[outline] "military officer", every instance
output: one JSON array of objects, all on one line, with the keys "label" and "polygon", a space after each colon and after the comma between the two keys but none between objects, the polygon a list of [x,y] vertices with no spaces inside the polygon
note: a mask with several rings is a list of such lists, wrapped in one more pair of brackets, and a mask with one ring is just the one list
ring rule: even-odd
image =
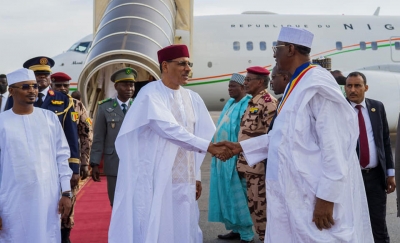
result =
[{"label": "military officer", "polygon": [[119,70],[112,74],[111,79],[117,92],[117,98],[109,98],[101,101],[100,100],[96,118],[94,122],[94,134],[92,147],[90,157],[90,164],[92,168],[92,177],[94,181],[100,181],[98,166],[99,165],[103,154],[104,154],[104,172],[107,177],[107,184],[108,194],[111,206],[113,205],[113,202],[118,170],[119,159],[116,153],[114,144],[126,113],[133,101],[132,97],[134,92],[134,82],[137,76],[136,70],[128,67]]},{"label": "military officer", "polygon": [[[90,151],[92,143],[93,134],[92,127],[92,121],[88,114],[86,109],[82,102],[72,97],[74,104],[74,109],[78,114],[78,118],[76,122],[78,126],[78,135],[80,143],[80,170],[82,178],[80,179],[86,179],[88,172],[89,161]],[[51,85],[54,90],[61,92],[69,96],[70,84],[71,77],[65,73],[61,72],[58,72],[51,75],[51,79],[52,83]]]},{"label": "military officer", "polygon": [[[87,114],[86,108],[84,107],[83,103],[77,100],[72,98],[74,105],[74,109],[78,114],[78,118],[76,121],[78,128],[78,133],[80,149],[80,172],[82,179],[86,179],[88,174],[88,170],[90,150],[92,142],[92,122],[90,118]],[[51,86],[53,90],[61,92],[69,96],[70,80],[72,79],[66,73],[58,72],[51,75]],[[72,191],[72,205],[71,212],[69,216],[68,221],[62,224],[62,229],[65,231],[69,231],[68,236],[74,225],[74,210],[76,203],[76,195],[78,191],[76,186]]]},{"label": "military officer", "polygon": [[[23,67],[34,71],[39,91],[37,100],[34,104],[35,107],[38,107],[52,111],[57,115],[62,126],[70,148],[70,152],[69,165],[73,173],[71,180],[71,189],[78,187],[80,169],[77,126],[76,122],[79,114],[74,111],[72,98],[69,97],[65,94],[51,89],[50,84],[50,77],[51,69],[54,65],[54,60],[44,56],[40,56],[28,60],[23,65]],[[62,242],[69,242],[69,231],[61,229]],[[10,109],[13,105],[13,100],[10,96],[7,105],[7,109]],[[50,146],[46,144],[37,146]],[[63,224],[68,222],[64,221]]]}]

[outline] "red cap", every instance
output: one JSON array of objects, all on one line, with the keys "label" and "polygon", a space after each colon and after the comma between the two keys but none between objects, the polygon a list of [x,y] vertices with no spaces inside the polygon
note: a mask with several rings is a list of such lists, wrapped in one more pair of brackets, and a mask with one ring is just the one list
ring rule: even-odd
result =
[{"label": "red cap", "polygon": [[61,82],[70,81],[71,79],[71,77],[66,74],[62,72],[59,72],[52,74],[51,77],[52,82]]},{"label": "red cap", "polygon": [[270,74],[269,70],[266,69],[262,67],[258,66],[253,66],[255,67],[251,67],[247,68],[247,72],[250,73],[258,75],[268,75]]},{"label": "red cap", "polygon": [[164,61],[171,60],[178,58],[185,57],[189,57],[189,53],[188,49],[186,45],[171,45],[162,49],[157,52],[158,58],[158,60],[160,64]]}]

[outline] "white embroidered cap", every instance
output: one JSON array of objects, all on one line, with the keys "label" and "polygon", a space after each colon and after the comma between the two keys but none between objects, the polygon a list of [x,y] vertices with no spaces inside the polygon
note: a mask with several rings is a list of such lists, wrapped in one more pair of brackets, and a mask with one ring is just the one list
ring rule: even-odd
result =
[{"label": "white embroidered cap", "polygon": [[36,79],[35,75],[33,71],[25,68],[20,68],[22,69],[19,69],[6,75],[7,77],[8,84],[9,86],[14,84],[17,83],[27,81],[36,81]]},{"label": "white embroidered cap", "polygon": [[277,40],[280,41],[299,45],[311,48],[312,43],[314,35],[309,31],[304,29],[291,27],[282,27],[281,29]]},{"label": "white embroidered cap", "polygon": [[244,83],[245,76],[242,75],[237,73],[233,73],[231,78],[230,81],[233,81],[239,83],[241,85],[245,84]]}]

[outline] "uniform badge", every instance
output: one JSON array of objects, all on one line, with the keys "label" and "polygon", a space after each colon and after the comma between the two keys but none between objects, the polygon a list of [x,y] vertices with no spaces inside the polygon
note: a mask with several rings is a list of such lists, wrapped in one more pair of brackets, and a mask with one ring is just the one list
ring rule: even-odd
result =
[{"label": "uniform badge", "polygon": [[79,117],[79,116],[78,112],[71,112],[71,118],[73,122],[74,122],[78,121]]},{"label": "uniform badge", "polygon": [[64,101],[55,100],[51,100],[51,103],[54,105],[60,105],[64,104]]},{"label": "uniform badge", "polygon": [[131,74],[132,73],[132,69],[128,68],[127,68],[125,72],[127,75]]},{"label": "uniform badge", "polygon": [[41,65],[47,65],[48,61],[47,58],[41,58],[39,61]]},{"label": "uniform badge", "polygon": [[257,113],[259,109],[255,107],[253,107],[249,109],[250,113]]},{"label": "uniform badge", "polygon": [[114,119],[111,120],[114,122],[111,122],[111,126],[114,130],[116,123],[115,125]]},{"label": "uniform badge", "polygon": [[89,126],[92,126],[92,121],[89,117],[85,120],[86,122]]},{"label": "uniform badge", "polygon": [[375,108],[371,108],[371,111],[374,112],[377,110]]},{"label": "uniform badge", "polygon": [[114,110],[114,109],[110,107],[111,108],[107,108],[106,111],[111,112]]},{"label": "uniform badge", "polygon": [[48,93],[50,96],[54,96],[55,94],[56,93],[52,90],[49,90]]},{"label": "uniform badge", "polygon": [[263,97],[264,101],[267,102],[271,102],[272,100],[269,94],[265,94]]}]

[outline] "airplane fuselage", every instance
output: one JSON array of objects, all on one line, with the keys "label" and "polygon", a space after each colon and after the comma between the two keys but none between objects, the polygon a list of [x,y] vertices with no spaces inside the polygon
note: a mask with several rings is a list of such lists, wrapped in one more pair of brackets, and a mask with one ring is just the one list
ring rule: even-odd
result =
[{"label": "airplane fuselage", "polygon": [[[282,26],[288,26],[304,28],[312,32],[314,36],[311,54],[311,60],[323,57],[331,59],[331,70],[340,70],[346,73],[359,69],[367,69],[367,78],[370,88],[366,96],[382,101],[386,107],[391,130],[394,131],[400,109],[400,16],[322,16],[263,14],[242,14],[240,15],[202,16],[194,16],[193,43],[191,51],[191,59],[194,63],[192,77],[186,87],[199,93],[204,100],[209,110],[220,110],[228,99],[227,84],[232,73],[236,72],[245,73],[247,67],[254,66],[261,66],[272,69],[275,64],[272,48]],[[87,54],[76,53],[74,58],[65,56],[68,52],[55,58],[57,63],[64,62],[63,68],[56,65],[54,69],[59,72],[68,67],[74,67],[75,73],[68,73],[76,81],[84,65],[79,64]]]}]

